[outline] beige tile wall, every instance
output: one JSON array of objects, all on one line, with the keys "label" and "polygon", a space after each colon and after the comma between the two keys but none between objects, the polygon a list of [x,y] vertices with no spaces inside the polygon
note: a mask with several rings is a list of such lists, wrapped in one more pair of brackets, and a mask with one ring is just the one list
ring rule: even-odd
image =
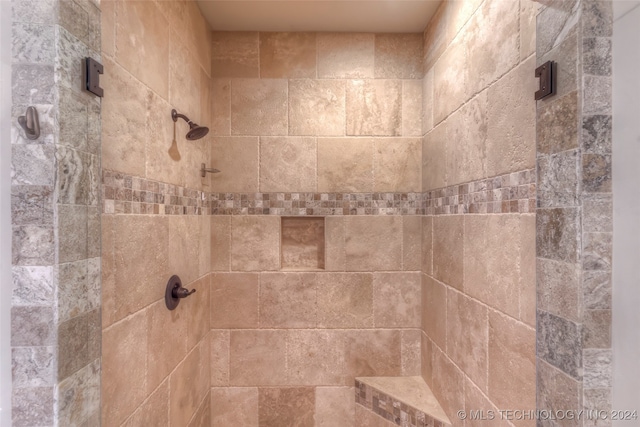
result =
[{"label": "beige tile wall", "polygon": [[[102,426],[210,426],[210,407],[211,347],[209,319],[210,306],[211,219],[207,216],[186,215],[182,216],[103,214],[102,228],[103,276],[103,333]],[[204,126],[211,126],[211,33],[195,2],[169,1],[103,1],[102,30],[102,60],[106,70],[100,81],[106,93],[102,103],[105,113],[102,123],[102,168],[148,179],[205,191],[209,190],[209,178],[201,179],[199,174],[200,162],[209,163],[211,136],[195,142],[184,139],[188,126],[182,120],[176,124],[176,144],[170,112],[174,108]],[[167,310],[164,300],[165,284],[172,274],[178,274],[186,287],[198,290],[174,311]]]},{"label": "beige tile wall", "polygon": [[[212,425],[283,426],[352,426],[355,418],[354,377],[365,375],[418,375],[420,371],[420,264],[422,223],[417,216],[326,216],[324,228],[324,270],[281,268],[281,227],[279,216],[212,216],[211,349]],[[422,83],[422,38],[420,34],[213,33],[212,53],[213,126],[212,165],[223,172],[212,177],[212,192],[400,192],[421,191]]]},{"label": "beige tile wall", "polygon": [[[535,216],[531,214],[461,214],[423,217],[422,276],[422,375],[431,386],[456,427],[465,425],[455,413],[459,410],[535,409]],[[529,0],[511,1],[494,0],[474,1],[449,0],[443,3],[424,33],[424,48],[422,172],[422,190],[426,191],[533,168],[535,164],[535,103],[533,99],[535,55],[535,3]],[[523,421],[514,424],[534,426],[535,422]]]}]

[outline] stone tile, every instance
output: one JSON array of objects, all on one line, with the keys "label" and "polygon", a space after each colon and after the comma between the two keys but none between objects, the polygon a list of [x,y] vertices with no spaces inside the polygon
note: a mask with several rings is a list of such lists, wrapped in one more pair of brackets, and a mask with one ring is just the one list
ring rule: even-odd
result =
[{"label": "stone tile", "polygon": [[[344,371],[345,352],[343,335],[341,331],[327,330],[288,330],[287,335],[287,369],[286,384],[297,385],[343,385]],[[282,385],[284,379],[280,379]]]},{"label": "stone tile", "polygon": [[582,346],[581,342],[582,336],[582,329],[581,325],[551,314],[542,311],[538,311],[537,332],[537,349],[538,357],[561,370],[563,372],[578,380],[582,380]]},{"label": "stone tile", "polygon": [[385,136],[400,136],[401,130],[402,82],[397,80],[349,80],[346,86],[346,127],[347,135],[362,136],[368,135]]},{"label": "stone tile", "polygon": [[613,32],[613,7],[611,3],[606,1],[594,1],[583,5],[583,27],[585,36],[590,37],[594,36],[599,37],[611,37]]},{"label": "stone tile", "polygon": [[464,246],[467,246],[463,243],[470,240],[464,234],[464,220],[462,216],[439,216],[433,218],[433,274],[436,279],[448,285],[462,290],[463,284]]},{"label": "stone tile", "polygon": [[286,342],[287,332],[283,330],[244,330],[240,331],[230,331],[230,385],[234,386],[277,385],[282,383],[286,377]]},{"label": "stone tile", "polygon": [[56,327],[54,320],[54,314],[52,308],[48,307],[12,307],[11,312],[11,327],[12,333],[11,344],[13,347],[40,346],[47,346],[52,345],[57,341]]},{"label": "stone tile", "polygon": [[[111,286],[103,286],[102,296],[104,323],[108,325],[133,313],[159,299],[164,293],[166,283],[171,276],[169,268],[168,241],[169,229],[168,218],[157,216],[116,216],[114,223],[114,280]],[[131,286],[130,279],[133,277],[138,278],[136,286]]]},{"label": "stone tile", "polygon": [[262,32],[259,34],[260,42],[260,78],[316,78],[316,34],[307,32]]},{"label": "stone tile", "polygon": [[487,135],[487,176],[493,176],[535,167],[536,113],[535,103],[531,98],[531,94],[536,91],[536,80],[529,77],[535,73],[535,58],[530,57],[504,76],[488,90],[487,101],[488,128]]},{"label": "stone tile", "polygon": [[259,274],[247,273],[215,273],[211,275],[210,303],[212,328],[248,328],[257,327],[259,323]]},{"label": "stone tile", "polygon": [[153,425],[158,426],[165,425],[169,425],[169,382],[167,378],[146,400],[124,423],[122,427],[133,427],[145,425]]},{"label": "stone tile", "polygon": [[14,391],[21,388],[42,387],[53,386],[56,382],[55,347],[16,347],[11,349],[12,383]]},{"label": "stone tile", "polygon": [[582,121],[582,127],[581,132],[583,153],[601,154],[610,154],[612,149],[612,115],[595,115],[593,116],[583,116]]},{"label": "stone tile", "polygon": [[[578,63],[578,37],[577,30],[574,29],[567,33],[566,38],[549,52],[541,56],[538,53],[536,64],[538,66],[550,60],[555,62],[556,95],[537,102],[539,106],[544,106],[564,97],[568,94],[577,90],[582,83],[576,64]],[[570,2],[563,2],[563,6],[570,3],[576,3],[572,1]]]},{"label": "stone tile", "polygon": [[55,247],[54,236],[54,230],[48,227],[32,226],[13,227],[12,238],[12,265],[49,265],[53,264]]},{"label": "stone tile", "polygon": [[280,266],[280,222],[278,217],[260,216],[245,216],[247,217],[234,216],[232,219],[232,233],[231,264],[232,270],[245,271],[279,270]]},{"label": "stone tile", "polygon": [[611,348],[612,320],[612,311],[608,309],[603,310],[584,310],[583,319],[583,344],[585,348]]},{"label": "stone tile", "polygon": [[299,427],[314,427],[315,397],[315,388],[311,387],[298,387],[294,388],[259,388],[259,425],[266,427],[292,426]]},{"label": "stone tile", "polygon": [[373,192],[373,173],[372,166],[374,153],[373,140],[365,138],[317,138],[318,148],[318,186],[317,191],[322,192]]},{"label": "stone tile", "polygon": [[576,27],[579,21],[579,2],[572,0],[554,3],[554,7],[547,7],[540,11],[538,19],[538,28],[543,29],[544,27],[545,31],[537,31],[536,50],[539,56],[546,53],[566,39],[568,34],[571,34],[571,30]]},{"label": "stone tile", "polygon": [[563,97],[556,99],[555,102],[548,104],[543,107],[538,109],[537,118],[537,149],[538,153],[549,154],[557,153],[571,149],[578,148],[578,130],[576,125],[578,108],[577,99],[577,92],[573,92]]},{"label": "stone tile", "polygon": [[230,135],[231,129],[230,105],[231,101],[231,79],[213,79],[211,83],[211,134],[217,136],[225,136]]},{"label": "stone tile", "polygon": [[[464,374],[458,368],[443,352],[436,348],[433,355],[433,391],[438,401],[445,411],[449,419],[454,421],[459,420],[456,415],[457,408],[464,408],[464,394],[460,392],[464,387]],[[460,425],[453,424],[456,427]]]},{"label": "stone tile", "polygon": [[211,167],[218,169],[222,172],[212,175],[211,180],[211,190],[215,192],[259,192],[259,163],[260,159],[259,148],[260,146],[258,137],[216,137],[212,139],[211,150]]},{"label": "stone tile", "polygon": [[[103,58],[104,68],[110,70],[101,79],[101,85],[106,93],[129,94],[124,97],[105,97],[102,103],[102,168],[128,173],[137,176],[145,176],[145,153],[144,134],[139,131],[145,128],[147,112],[146,101],[150,96],[150,91],[124,69],[108,58]],[[162,69],[166,69],[165,63]]]},{"label": "stone tile", "polygon": [[170,32],[166,31],[168,23],[155,3],[147,2],[128,2],[116,4],[116,58],[119,63],[134,76],[164,98],[167,99],[169,95],[169,86],[167,68],[169,61]]},{"label": "stone tile", "polygon": [[608,388],[612,387],[613,374],[612,361],[612,349],[584,349],[583,352],[584,376],[584,388]]},{"label": "stone tile", "polygon": [[16,21],[43,24],[56,24],[56,5],[54,1],[50,0],[19,0],[11,6],[12,18]]},{"label": "stone tile", "polygon": [[488,390],[487,375],[489,364],[489,317],[487,307],[458,292],[448,289],[447,293],[446,306],[446,344],[447,354],[451,359],[485,394]]},{"label": "stone tile", "polygon": [[423,68],[425,72],[432,68],[445,50],[451,40],[447,31],[448,17],[449,4],[440,4],[428,24],[423,35]]},{"label": "stone tile", "polygon": [[[140,311],[103,331],[103,341],[102,368],[103,378],[101,386],[102,406],[102,422],[106,425],[118,425],[122,422],[142,403],[146,396],[146,384],[147,334],[147,311]],[[138,369],[122,369],[124,361],[131,366],[136,366]]]},{"label": "stone tile", "polygon": [[325,271],[345,271],[345,221],[343,216],[329,216],[325,218]]},{"label": "stone tile", "polygon": [[238,387],[216,388],[211,389],[212,427],[224,427],[234,425],[250,427],[258,427],[258,388],[242,388]]},{"label": "stone tile", "polygon": [[402,365],[401,372],[401,376],[418,376],[421,372],[421,336],[422,334],[420,329],[414,329],[410,330],[403,330],[401,340],[401,361]]},{"label": "stone tile", "polygon": [[537,276],[538,290],[537,294],[538,308],[553,314],[562,316],[576,322],[580,321],[581,303],[582,293],[579,281],[579,265],[540,258],[537,258]]},{"label": "stone tile", "polygon": [[328,136],[332,135],[339,136],[345,135],[345,101],[345,81],[339,80],[294,79],[289,81],[289,135]]},{"label": "stone tile", "polygon": [[420,327],[420,308],[421,294],[420,273],[374,273],[373,278],[373,303],[374,323],[376,327],[391,328],[416,328]]},{"label": "stone tile", "polygon": [[609,271],[583,271],[582,278],[582,295],[584,307],[591,310],[600,309],[611,309],[612,301],[612,283],[611,279],[612,273]]},{"label": "stone tile", "polygon": [[432,376],[433,368],[433,350],[434,344],[427,336],[423,331],[421,337],[421,375],[430,386],[433,387],[433,374]]},{"label": "stone tile", "polygon": [[189,301],[183,302],[187,316],[187,323],[192,326],[187,328],[187,338],[188,350],[205,339],[210,330],[210,280],[209,276],[205,276],[189,285],[189,289],[193,289],[197,291],[193,298]]},{"label": "stone tile", "polygon": [[422,144],[420,138],[374,138],[374,161],[373,165],[374,183],[374,192],[419,192],[421,187],[421,152]]},{"label": "stone tile", "polygon": [[489,346],[488,395],[495,404],[500,408],[518,405],[525,410],[531,410],[536,409],[536,388],[534,379],[536,375],[536,330],[501,314],[491,311],[489,315]]},{"label": "stone tile", "polygon": [[[178,111],[188,116],[196,123],[204,123],[205,121],[201,116],[201,97],[202,85],[200,81],[202,76],[201,72],[201,68],[194,55],[192,55],[187,46],[176,38],[172,37],[169,41],[169,71],[168,75],[169,83],[169,87],[168,100]],[[181,121],[177,128],[183,127],[185,135],[187,133],[187,124]],[[198,90],[193,91],[194,85]],[[208,118],[205,123],[208,124],[209,120]]]},{"label": "stone tile", "polygon": [[211,418],[211,399],[209,395],[207,395],[202,402],[196,412],[193,416],[189,423],[189,427],[210,427],[212,423]]},{"label": "stone tile", "polygon": [[197,242],[199,243],[198,258],[198,277],[200,278],[212,272],[211,263],[212,258],[211,253],[212,236],[211,227],[211,215],[199,215],[197,222],[199,223],[196,227],[200,229],[200,233],[195,237]]},{"label": "stone tile", "polygon": [[12,102],[19,105],[28,104],[54,104],[54,69],[53,65],[37,64],[13,64],[12,69],[11,81],[12,83]]},{"label": "stone tile", "polygon": [[89,332],[88,315],[84,314],[61,323],[58,326],[58,352],[57,356],[58,370],[58,380],[64,380],[89,363],[89,353],[88,344]]},{"label": "stone tile", "polygon": [[[187,355],[187,333],[191,325],[188,321],[188,317],[184,307],[189,301],[184,299],[176,310],[167,310],[165,302],[161,299],[148,307],[147,312],[147,360],[146,389],[149,394],[160,385]],[[197,294],[192,297],[201,297]]]},{"label": "stone tile", "polygon": [[212,330],[209,337],[211,345],[211,365],[210,369],[211,373],[211,383],[212,387],[225,386],[229,385],[229,360],[230,330]]},{"label": "stone tile", "polygon": [[298,270],[318,270],[324,269],[325,259],[325,245],[324,218],[320,217],[281,217],[281,269],[293,271]]},{"label": "stone tile", "polygon": [[355,427],[392,427],[396,424],[389,421],[362,406],[363,405],[355,404]]},{"label": "stone tile", "polygon": [[353,425],[355,421],[355,391],[353,387],[316,387],[315,392],[315,427],[331,427],[339,425]]},{"label": "stone tile", "polygon": [[611,77],[593,76],[584,76],[583,102],[582,113],[585,115],[607,115],[612,113],[612,81]]},{"label": "stone tile", "polygon": [[228,271],[230,267],[231,235],[231,216],[220,216],[214,215],[210,217],[211,223],[211,253],[210,251],[211,261],[210,263],[212,271]]},{"label": "stone tile", "polygon": [[446,182],[447,128],[446,121],[436,127],[423,138],[422,155],[422,191],[426,191],[446,187]]},{"label": "stone tile", "polygon": [[55,55],[54,39],[55,35],[54,27],[50,25],[46,25],[23,22],[13,22],[12,27],[12,59],[17,63],[35,63],[50,64],[54,63]]},{"label": "stone tile", "polygon": [[259,77],[259,33],[255,32],[232,32],[214,31],[212,34],[212,63],[211,67],[212,71],[211,78],[227,77],[242,78]]},{"label": "stone tile", "polygon": [[185,287],[195,280],[199,277],[199,245],[193,242],[198,242],[200,233],[200,217],[191,215],[174,215],[168,217],[169,230],[168,241],[171,242],[171,249],[169,252],[169,269],[172,275],[177,275],[181,278],[182,283]]},{"label": "stone tile", "polygon": [[[570,377],[554,367],[539,359],[537,361],[537,399],[538,405],[542,405],[552,411],[562,410],[559,408],[580,408],[582,391],[581,382]],[[581,425],[578,420],[572,420],[564,424],[569,427],[577,427]],[[549,421],[542,426],[552,426]]]},{"label": "stone tile", "polygon": [[89,17],[87,11],[81,5],[74,1],[70,0],[63,0],[58,4],[59,24],[81,41],[88,44],[89,34]]},{"label": "stone tile", "polygon": [[578,150],[570,150],[559,153],[548,155],[539,155],[537,161],[537,198],[539,207],[571,207],[579,205],[578,194],[578,171],[579,161]]},{"label": "stone tile", "polygon": [[[485,414],[485,419],[471,419],[465,420],[465,425],[472,427],[489,427],[493,426],[508,427],[512,424],[510,422],[500,416],[497,408],[486,396],[472,381],[465,379],[464,388],[464,400],[466,411],[475,411],[479,409],[483,410]],[[489,420],[487,415],[488,411],[493,411],[494,415],[498,415],[493,420]],[[507,418],[506,414],[504,418]]]},{"label": "stone tile", "polygon": [[613,214],[612,203],[612,199],[611,195],[603,194],[585,194],[583,197],[583,216],[582,218],[583,232],[612,232],[613,221],[611,219]]},{"label": "stone tile", "polygon": [[392,34],[380,33],[375,35],[375,61],[374,74],[375,78],[421,79],[423,74],[421,61],[422,55],[422,34]]},{"label": "stone tile", "polygon": [[54,300],[53,267],[26,266],[12,266],[12,295],[11,302],[12,306],[44,306],[51,305]]},{"label": "stone tile", "polygon": [[446,327],[447,292],[446,287],[428,276],[422,274],[422,329],[432,341],[436,343],[442,349],[446,349],[446,335],[447,325]]},{"label": "stone tile", "polygon": [[520,296],[519,300],[520,310],[519,319],[530,326],[535,328],[536,320],[537,292],[536,259],[536,224],[534,215],[522,215],[520,218],[520,248],[519,252],[520,274]]},{"label": "stone tile", "polygon": [[116,1],[111,0],[109,1],[105,0],[103,3],[102,0],[100,5],[101,15],[101,53],[112,58],[115,56],[116,42],[115,43],[116,37],[115,33],[116,31]]},{"label": "stone tile", "polygon": [[88,221],[87,208],[83,206],[63,205],[58,205],[58,212],[59,242],[58,256],[61,263],[74,261],[88,257],[88,242],[87,227]]},{"label": "stone tile", "polygon": [[316,293],[316,275],[311,273],[263,273],[260,277],[260,327],[265,328],[312,328],[316,326],[317,316]]},{"label": "stone tile", "polygon": [[28,388],[15,389],[12,394],[12,425],[17,426],[29,426],[38,424],[43,425],[54,425],[54,405],[55,399],[53,387],[30,387]]},{"label": "stone tile", "polygon": [[317,187],[317,150],[315,138],[306,137],[260,137],[260,192],[315,192]]},{"label": "stone tile", "polygon": [[431,276],[433,273],[433,216],[424,216],[421,218],[422,224],[422,236],[421,271],[426,274]]},{"label": "stone tile", "polygon": [[577,208],[551,208],[549,209],[538,209],[536,217],[537,227],[537,253],[539,257],[574,263],[578,260],[578,245],[580,244],[579,225],[580,218]]},{"label": "stone tile", "polygon": [[536,52],[536,19],[540,6],[537,2],[525,1],[520,3],[520,59],[521,61],[527,58],[531,55]]},{"label": "stone tile", "polygon": [[168,101],[152,92],[148,98],[148,110],[146,120],[146,129],[144,141],[145,145],[145,177],[148,179],[185,186],[186,182],[184,175],[188,154],[193,148],[193,143],[184,139],[182,131],[187,128],[181,123],[174,123],[169,117],[169,113],[173,107]]},{"label": "stone tile", "polygon": [[[583,392],[583,407],[586,411],[604,411],[607,413],[611,413],[612,399],[612,393],[611,389],[585,389]],[[608,419],[603,421],[599,416],[598,419],[588,420],[583,424],[587,427],[598,427],[611,426],[612,420]],[[590,412],[593,413],[597,412]]]},{"label": "stone tile", "polygon": [[587,192],[610,193],[612,190],[612,159],[610,155],[588,154],[582,154],[582,185],[583,191]]},{"label": "stone tile", "polygon": [[318,78],[374,78],[374,34],[366,33],[317,33],[317,66]]},{"label": "stone tile", "polygon": [[67,204],[90,205],[97,205],[99,197],[99,174],[99,161],[97,156],[59,146],[56,152],[56,158],[58,165],[58,203]]},{"label": "stone tile", "polygon": [[236,135],[286,135],[288,127],[288,82],[284,79],[234,79],[232,83],[231,96],[231,134]]},{"label": "stone tile", "polygon": [[354,328],[373,327],[374,323],[373,314],[373,290],[371,274],[361,273],[326,273],[317,275],[317,295],[318,327],[325,328]]},{"label": "stone tile", "polygon": [[170,398],[169,405],[169,411],[170,425],[187,425],[197,410],[199,405],[208,394],[210,389],[209,381],[210,377],[210,350],[209,343],[205,340],[195,347],[171,374],[169,381]]},{"label": "stone tile", "polygon": [[398,216],[350,216],[345,219],[345,241],[346,267],[347,271],[375,271],[402,270],[402,218]]},{"label": "stone tile", "polygon": [[345,332],[345,347],[346,351],[345,368],[345,384],[352,384],[355,377],[366,376],[401,376],[402,365],[401,360],[401,331],[397,330],[383,329],[362,330],[350,330]]},{"label": "stone tile", "polygon": [[[488,130],[494,131],[489,125],[489,119],[494,117],[488,115],[488,111],[493,114],[493,106],[488,106],[486,93],[490,91],[484,91],[457,110],[447,119],[446,134],[447,141],[445,162],[446,168],[446,181],[447,185],[463,183],[480,179],[487,176],[488,156],[493,153],[488,152],[496,143],[487,138]],[[502,136],[496,135],[492,136],[498,140]]]},{"label": "stone tile", "polygon": [[590,38],[583,38],[582,42],[583,52],[583,72],[588,75],[607,76],[611,76],[612,62],[612,41],[610,38],[598,37],[594,37]]},{"label": "stone tile", "polygon": [[31,144],[29,145],[13,145],[11,149],[11,181],[12,185],[28,185],[53,186],[55,173],[54,166],[54,151],[53,147],[48,145]]},{"label": "stone tile", "polygon": [[100,362],[97,360],[78,371],[68,378],[60,382],[57,387],[58,395],[58,415],[57,417],[61,425],[85,425],[90,414],[94,413],[100,409]]},{"label": "stone tile", "polygon": [[425,75],[423,79],[422,108],[422,134],[425,134],[433,128],[434,124],[434,72],[431,68]]},{"label": "stone tile", "polygon": [[422,243],[422,218],[419,216],[403,216],[403,270],[408,271],[419,271],[421,267]]},{"label": "stone tile", "polygon": [[11,190],[11,212],[13,225],[53,225],[53,189],[49,186],[19,185],[12,185]]},{"label": "stone tile", "polygon": [[470,90],[470,83],[468,73],[460,64],[467,63],[468,55],[466,46],[461,39],[456,39],[446,50],[434,66],[434,99],[438,100],[434,107],[434,125],[439,123],[454,111],[468,99]]}]

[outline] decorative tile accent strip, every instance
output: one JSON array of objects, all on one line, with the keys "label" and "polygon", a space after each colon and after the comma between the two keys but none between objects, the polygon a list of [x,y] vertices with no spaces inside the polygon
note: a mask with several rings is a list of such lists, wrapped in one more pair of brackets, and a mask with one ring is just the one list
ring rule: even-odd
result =
[{"label": "decorative tile accent strip", "polygon": [[508,213],[534,213],[536,205],[536,170],[527,170],[472,182],[447,187],[422,193],[413,192],[403,193],[210,193],[128,175],[113,171],[103,170],[103,213],[108,214],[223,215],[331,216],[336,215],[424,215]]},{"label": "decorative tile accent strip", "polygon": [[356,403],[361,405],[389,421],[399,426],[408,427],[446,427],[447,425],[431,416],[396,399],[372,387],[355,379],[355,395]]},{"label": "decorative tile accent strip", "polygon": [[107,170],[103,170],[103,213],[108,214],[120,213],[131,214],[156,214],[179,215],[208,215],[210,212],[209,208],[208,193],[179,186],[158,182]]},{"label": "decorative tile accent strip", "polygon": [[424,193],[425,206],[424,210],[426,215],[460,214],[467,213],[473,214],[502,213],[535,213],[536,205],[536,174],[534,169],[530,169],[458,185],[454,185],[436,190],[432,190]]}]

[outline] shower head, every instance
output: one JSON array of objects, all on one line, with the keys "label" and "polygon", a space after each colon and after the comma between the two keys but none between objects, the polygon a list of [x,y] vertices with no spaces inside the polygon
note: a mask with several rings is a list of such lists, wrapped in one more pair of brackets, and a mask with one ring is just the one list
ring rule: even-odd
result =
[{"label": "shower head", "polygon": [[190,127],[190,129],[186,135],[187,140],[197,140],[207,135],[209,131],[209,128],[197,125],[196,123],[192,122],[189,118],[184,115],[179,113],[174,109],[172,109],[171,115],[174,122],[177,122],[178,118],[181,118],[187,122]]}]

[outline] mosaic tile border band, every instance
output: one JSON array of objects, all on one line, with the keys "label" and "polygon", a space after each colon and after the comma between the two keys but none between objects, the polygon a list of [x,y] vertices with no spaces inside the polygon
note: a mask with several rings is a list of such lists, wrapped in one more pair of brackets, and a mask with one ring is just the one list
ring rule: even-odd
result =
[{"label": "mosaic tile border band", "polygon": [[535,170],[527,170],[426,192],[368,193],[316,193],[312,192],[278,193],[211,193],[146,179],[104,169],[102,180],[103,214],[209,215],[266,215],[299,216],[368,215],[428,215],[506,213],[534,213],[536,205]]},{"label": "mosaic tile border band", "polygon": [[388,395],[383,392],[359,381],[355,379],[355,396],[356,404],[359,404],[390,422],[399,426],[414,427],[445,427],[447,425],[431,416]]}]

